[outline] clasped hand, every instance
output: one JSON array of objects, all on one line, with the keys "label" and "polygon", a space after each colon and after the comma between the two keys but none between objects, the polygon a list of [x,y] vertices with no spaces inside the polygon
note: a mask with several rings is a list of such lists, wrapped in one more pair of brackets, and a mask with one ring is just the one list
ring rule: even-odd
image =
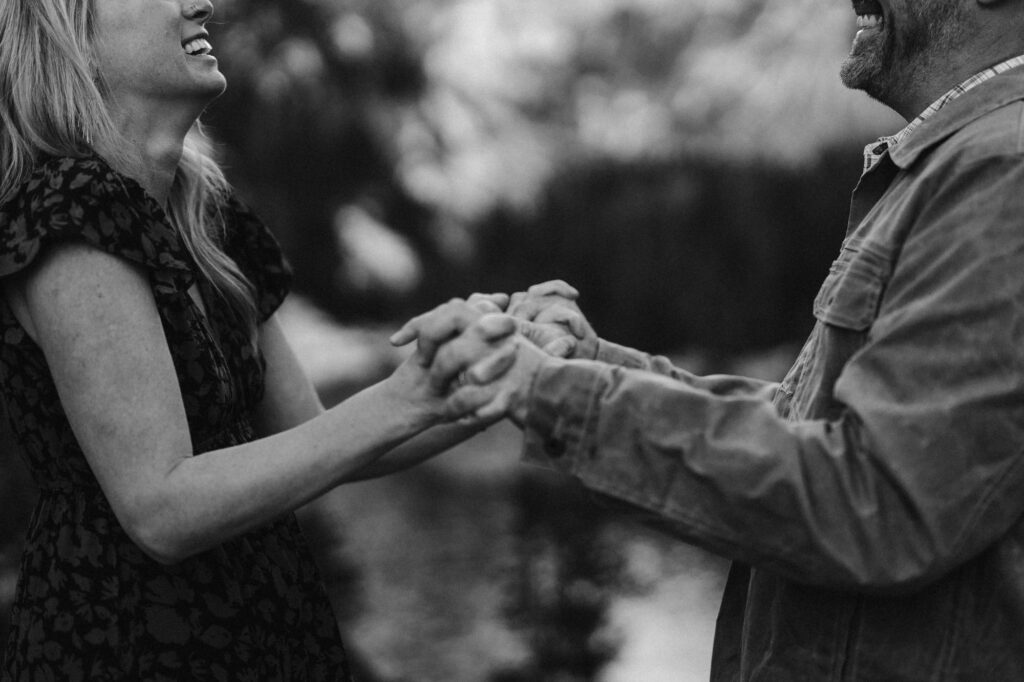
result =
[{"label": "clasped hand", "polygon": [[455,299],[409,321],[391,337],[391,343],[400,346],[416,341],[416,349],[410,361],[427,373],[430,390],[445,400],[446,418],[472,422],[489,422],[508,416],[521,425],[525,422],[526,398],[534,377],[544,364],[563,357],[592,357],[596,349],[596,336],[575,303],[577,291],[560,280],[542,283],[510,297],[503,294],[475,294],[467,300]]}]

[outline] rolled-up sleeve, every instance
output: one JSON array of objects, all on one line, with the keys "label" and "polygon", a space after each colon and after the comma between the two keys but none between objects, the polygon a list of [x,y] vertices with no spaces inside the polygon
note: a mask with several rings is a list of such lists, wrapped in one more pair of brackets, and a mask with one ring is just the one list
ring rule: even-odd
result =
[{"label": "rolled-up sleeve", "polygon": [[660,526],[691,542],[805,583],[866,591],[911,590],[942,576],[997,541],[1024,513],[1024,202],[1024,162],[1018,154],[967,162],[934,182],[916,215],[865,341],[840,370],[831,396],[839,408],[830,419],[783,419],[770,401],[775,386],[731,377],[698,378],[681,371],[658,372],[635,362],[575,361],[549,364],[536,376],[529,399],[524,457],[578,477],[586,487],[646,511]]}]

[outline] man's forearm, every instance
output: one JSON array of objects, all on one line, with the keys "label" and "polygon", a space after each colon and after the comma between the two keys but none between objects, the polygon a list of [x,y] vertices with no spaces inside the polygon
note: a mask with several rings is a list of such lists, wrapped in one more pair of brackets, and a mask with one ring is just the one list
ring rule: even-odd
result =
[{"label": "man's forearm", "polygon": [[600,339],[598,343],[598,350],[595,359],[600,362],[625,368],[646,371],[684,381],[696,386],[701,386],[710,391],[735,394],[740,393],[759,394],[774,391],[775,383],[746,377],[717,375],[708,377],[700,377],[676,365],[668,357],[648,353]]},{"label": "man's forearm", "polygon": [[[526,429],[526,458],[576,476],[586,487],[656,514],[661,526],[689,541],[729,557],[764,567],[802,582],[864,591],[905,590],[936,578],[964,558],[957,542],[969,521],[965,505],[982,503],[989,489],[980,481],[958,500],[933,498],[935,489],[922,489],[898,463],[906,453],[874,453],[872,435],[852,410],[835,421],[790,422],[779,417],[770,402],[770,384],[763,394],[725,391],[729,377],[703,379],[704,386],[594,363],[574,362],[542,371],[535,384]],[[972,479],[967,471],[948,471],[941,474],[948,481]]]}]

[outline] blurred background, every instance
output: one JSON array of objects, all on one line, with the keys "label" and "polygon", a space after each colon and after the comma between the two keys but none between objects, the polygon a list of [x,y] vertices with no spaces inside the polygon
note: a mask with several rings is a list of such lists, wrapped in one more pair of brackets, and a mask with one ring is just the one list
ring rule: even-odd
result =
[{"label": "blurred background", "polygon": [[[598,332],[609,340],[672,356],[689,369],[780,378],[811,325],[810,303],[843,237],[848,196],[859,174],[863,144],[900,127],[900,120],[864,96],[843,90],[836,74],[856,29],[849,2],[805,0],[221,0],[209,29],[230,89],[204,116],[234,185],[272,226],[296,271],[295,293],[281,312],[288,333],[328,405],[389,373],[401,356],[385,340],[407,317],[472,291],[516,291],[542,280],[562,277],[582,290],[581,305]],[[572,483],[519,463],[519,432],[501,424],[444,456],[392,478],[344,487],[330,496],[338,517],[317,535],[336,612],[364,682],[628,682],[707,680],[713,624],[727,563],[612,513]],[[8,434],[0,432],[0,642],[5,634],[22,538],[35,493]]]}]

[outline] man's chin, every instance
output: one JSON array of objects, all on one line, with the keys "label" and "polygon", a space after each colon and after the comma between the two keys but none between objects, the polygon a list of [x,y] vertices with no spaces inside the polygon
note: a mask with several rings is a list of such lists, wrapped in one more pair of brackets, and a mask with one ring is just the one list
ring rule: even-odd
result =
[{"label": "man's chin", "polygon": [[877,60],[866,56],[851,55],[843,63],[840,69],[840,79],[847,88],[863,91],[874,97],[873,93],[877,91],[881,81],[882,69]]}]

